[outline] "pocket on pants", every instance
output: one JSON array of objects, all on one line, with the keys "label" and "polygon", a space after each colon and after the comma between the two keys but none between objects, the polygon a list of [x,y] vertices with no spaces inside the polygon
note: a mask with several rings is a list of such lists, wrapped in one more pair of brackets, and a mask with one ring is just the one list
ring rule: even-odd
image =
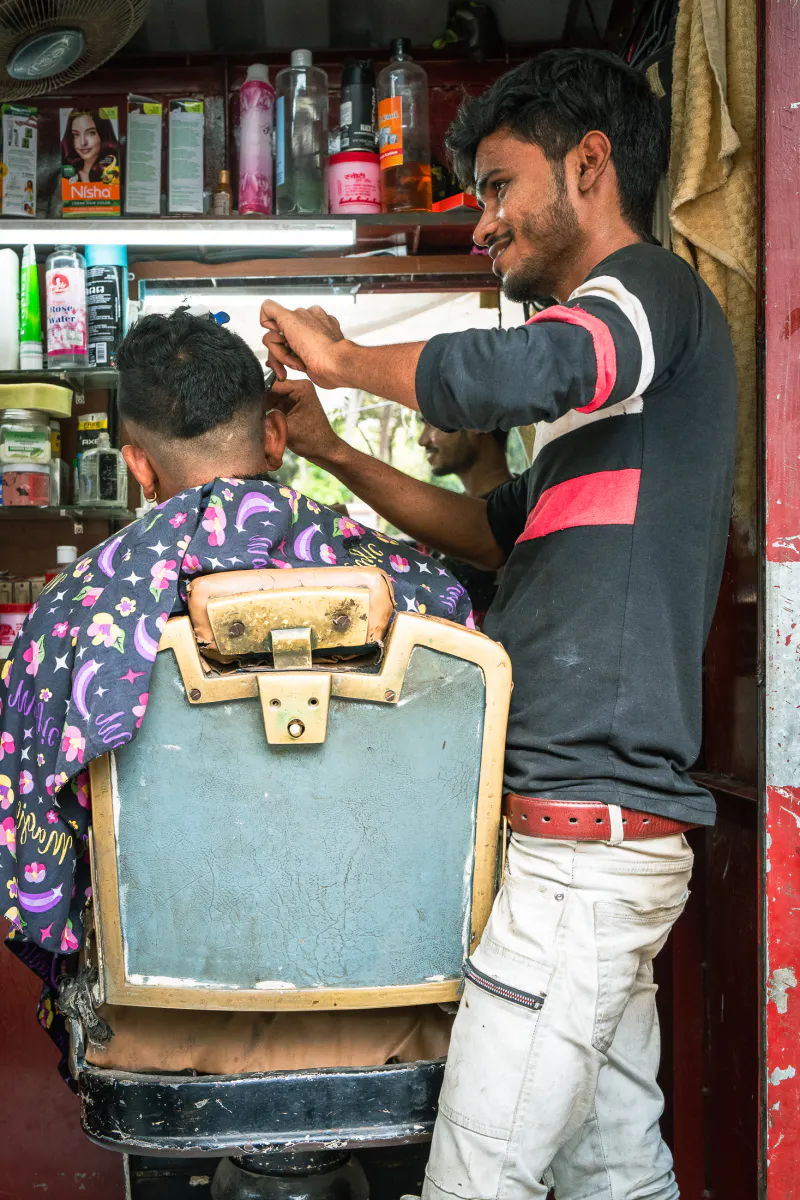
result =
[{"label": "pocket on pants", "polygon": [[594,906],[594,922],[598,977],[596,1006],[592,1040],[593,1047],[601,1053],[607,1052],[629,999],[641,965],[650,962],[663,946],[674,923],[682,913],[688,898],[688,891],[677,905],[644,910],[622,903],[596,902]]},{"label": "pocket on pants", "polygon": [[480,966],[471,961],[467,965],[464,992],[453,1029],[439,1108],[450,1121],[473,1132],[504,1140],[510,1136],[519,1095],[534,1048],[536,1030],[552,973],[551,966],[504,952],[484,938],[477,954]]}]

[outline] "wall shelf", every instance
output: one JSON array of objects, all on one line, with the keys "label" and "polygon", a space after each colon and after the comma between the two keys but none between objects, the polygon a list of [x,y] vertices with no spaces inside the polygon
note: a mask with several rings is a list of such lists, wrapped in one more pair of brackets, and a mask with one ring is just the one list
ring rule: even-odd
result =
[{"label": "wall shelf", "polygon": [[409,254],[416,254],[419,249],[468,251],[472,243],[472,233],[480,215],[476,210],[457,210],[441,213],[364,214],[353,217],[334,215],[315,217],[263,217],[197,218],[174,216],[144,218],[0,219],[0,244],[20,247],[29,242],[35,245],[41,262],[56,244],[119,244],[128,246],[129,262],[193,258],[207,263],[257,257],[289,257],[356,253],[376,249],[405,248]]},{"label": "wall shelf", "polygon": [[50,369],[44,368],[36,371],[22,370],[0,370],[0,384],[37,383],[45,383],[68,386],[75,391],[82,391],[94,388],[100,389],[115,388],[117,381],[117,371],[106,368],[76,368]]},{"label": "wall shelf", "polygon": [[135,514],[123,508],[100,506],[95,507],[89,506],[71,505],[44,507],[17,505],[0,507],[0,520],[70,520],[76,525],[85,520],[98,520],[128,522],[135,520]]}]

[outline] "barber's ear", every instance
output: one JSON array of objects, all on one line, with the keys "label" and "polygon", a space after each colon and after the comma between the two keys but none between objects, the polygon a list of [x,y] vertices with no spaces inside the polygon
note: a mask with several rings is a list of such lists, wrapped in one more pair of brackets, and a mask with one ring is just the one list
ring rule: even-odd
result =
[{"label": "barber's ear", "polygon": [[578,169],[578,188],[581,193],[589,192],[605,172],[611,160],[611,144],[606,134],[600,131],[594,130],[586,134],[575,149]]},{"label": "barber's ear", "polygon": [[159,479],[156,471],[145,451],[131,444],[123,445],[121,452],[128,467],[142,488],[146,497],[159,493]]},{"label": "barber's ear", "polygon": [[273,409],[266,413],[264,431],[264,449],[265,457],[269,470],[273,471],[278,470],[281,466],[286,445],[288,428],[285,415],[279,409]]}]

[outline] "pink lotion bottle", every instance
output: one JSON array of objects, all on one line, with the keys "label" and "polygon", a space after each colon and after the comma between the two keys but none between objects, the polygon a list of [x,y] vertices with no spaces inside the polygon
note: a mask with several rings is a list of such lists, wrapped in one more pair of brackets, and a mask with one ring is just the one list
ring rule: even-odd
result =
[{"label": "pink lotion bottle", "polygon": [[238,210],[240,214],[254,214],[271,215],[273,211],[273,192],[272,135],[274,119],[275,92],[268,79],[268,67],[263,64],[254,64],[248,68],[247,76],[240,93],[240,142]]}]

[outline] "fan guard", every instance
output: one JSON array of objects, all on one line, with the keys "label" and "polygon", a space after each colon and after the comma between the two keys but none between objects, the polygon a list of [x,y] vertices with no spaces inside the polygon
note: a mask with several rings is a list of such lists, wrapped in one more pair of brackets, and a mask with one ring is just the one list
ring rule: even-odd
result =
[{"label": "fan guard", "polygon": [[60,89],[96,69],[126,43],[143,22],[151,0],[0,0],[0,101],[10,101],[32,97]]}]

